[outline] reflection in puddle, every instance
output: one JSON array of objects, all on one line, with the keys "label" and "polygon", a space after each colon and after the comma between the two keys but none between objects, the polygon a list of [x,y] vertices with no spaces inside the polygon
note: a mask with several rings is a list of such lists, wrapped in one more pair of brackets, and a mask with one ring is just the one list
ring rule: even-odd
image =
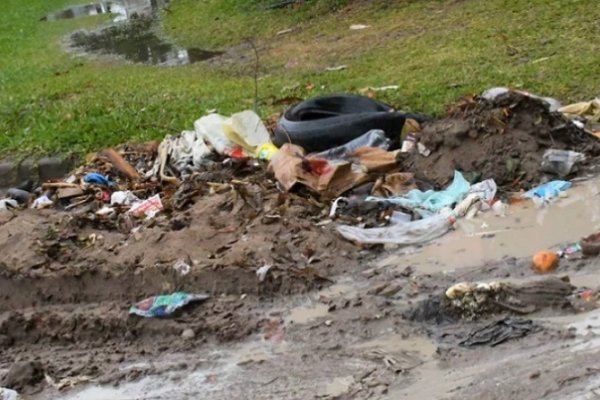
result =
[{"label": "reflection in puddle", "polygon": [[50,21],[102,14],[110,14],[114,16],[113,22],[124,21],[95,32],[77,32],[71,36],[72,46],[83,50],[89,53],[115,55],[132,62],[159,65],[179,65],[195,63],[209,59],[222,54],[222,52],[207,51],[197,48],[184,49],[167,42],[157,36],[154,30],[158,10],[168,4],[169,0],[122,0],[118,2],[106,2],[89,5],[75,6],[47,16],[41,20]]},{"label": "reflection in puddle", "polygon": [[79,32],[72,35],[73,45],[91,53],[99,53],[120,55],[131,62],[167,65],[176,65],[193,63],[211,58],[221,53],[217,52],[210,52],[195,48],[189,49],[182,49],[163,41],[152,31],[153,25],[153,19],[146,17],[131,19],[128,23],[109,27],[95,33]]}]

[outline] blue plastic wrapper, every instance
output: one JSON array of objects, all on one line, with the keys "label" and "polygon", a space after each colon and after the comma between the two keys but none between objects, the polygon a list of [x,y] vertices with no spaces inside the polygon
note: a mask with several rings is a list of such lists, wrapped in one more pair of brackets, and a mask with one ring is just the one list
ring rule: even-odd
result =
[{"label": "blue plastic wrapper", "polygon": [[171,294],[154,296],[141,301],[130,307],[129,313],[144,317],[167,317],[180,308],[192,302],[205,300],[211,297],[207,294],[191,294],[184,292],[176,292]]},{"label": "blue plastic wrapper", "polygon": [[550,199],[558,196],[560,192],[568,190],[572,186],[572,182],[566,181],[554,180],[556,181],[551,181],[534,188],[522,194],[523,198],[530,198],[538,197],[544,199]]},{"label": "blue plastic wrapper", "polygon": [[101,174],[97,173],[88,173],[84,178],[84,182],[90,184],[95,184],[103,186],[110,187],[115,186],[115,183],[109,180],[108,178]]},{"label": "blue plastic wrapper", "polygon": [[439,212],[442,208],[451,206],[461,201],[466,196],[469,191],[471,186],[459,171],[455,171],[453,183],[442,191],[435,191],[431,190],[424,192],[417,189],[413,190],[402,196],[396,196],[387,198],[373,197],[367,197],[366,201],[374,201],[395,204],[399,205],[408,209],[414,210],[423,216],[429,216],[433,213]]}]

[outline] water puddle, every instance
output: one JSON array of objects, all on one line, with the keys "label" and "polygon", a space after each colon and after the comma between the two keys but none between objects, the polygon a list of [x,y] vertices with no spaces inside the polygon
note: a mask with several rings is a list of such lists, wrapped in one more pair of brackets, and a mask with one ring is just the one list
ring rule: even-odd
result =
[{"label": "water puddle", "polygon": [[402,269],[409,265],[415,266],[420,272],[430,273],[480,265],[488,261],[501,259],[505,257],[529,257],[539,250],[577,241],[582,237],[600,230],[600,204],[598,196],[600,192],[600,178],[580,184],[569,190],[566,198],[559,199],[548,207],[540,209],[536,208],[532,202],[526,202],[510,205],[509,214],[506,218],[495,217],[490,211],[472,220],[461,219],[457,223],[457,229],[432,244],[421,249],[402,250],[380,261],[378,267],[396,267]]},{"label": "water puddle", "polygon": [[113,15],[113,25],[94,32],[81,31],[74,33],[71,37],[71,47],[90,54],[115,56],[131,62],[167,66],[190,64],[207,60],[222,54],[222,52],[204,50],[199,48],[182,48],[166,41],[155,33],[155,28],[159,10],[168,4],[169,0],[122,0],[118,2],[106,2],[88,5],[75,6],[47,16],[41,19],[47,21],[53,21],[94,15],[107,14]]},{"label": "water puddle", "polygon": [[319,318],[322,318],[328,315],[328,306],[324,304],[316,304],[315,306],[309,307],[296,307],[291,310],[289,315],[286,320],[286,323],[297,324],[306,324]]},{"label": "water puddle", "polygon": [[322,301],[326,302],[335,299],[343,299],[348,300],[356,298],[358,295],[358,289],[354,286],[354,282],[348,280],[349,283],[337,283],[329,287],[318,292],[318,298]]},{"label": "water puddle", "polygon": [[422,336],[416,336],[404,337],[398,334],[388,334],[369,341],[360,343],[352,346],[355,349],[377,349],[387,353],[404,352],[418,352],[423,359],[431,359],[434,355],[436,351],[436,346],[433,342]]}]

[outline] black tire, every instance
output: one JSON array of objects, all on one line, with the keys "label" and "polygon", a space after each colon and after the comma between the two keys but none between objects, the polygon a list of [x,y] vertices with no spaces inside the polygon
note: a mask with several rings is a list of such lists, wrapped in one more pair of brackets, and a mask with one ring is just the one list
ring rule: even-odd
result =
[{"label": "black tire", "polygon": [[345,144],[372,129],[382,129],[392,141],[393,146],[398,147],[400,135],[405,121],[405,114],[393,111],[392,107],[367,97],[351,95],[336,95],[316,98],[296,104],[287,110],[276,126],[274,142],[278,147],[289,142],[301,146],[309,153],[322,151]]}]

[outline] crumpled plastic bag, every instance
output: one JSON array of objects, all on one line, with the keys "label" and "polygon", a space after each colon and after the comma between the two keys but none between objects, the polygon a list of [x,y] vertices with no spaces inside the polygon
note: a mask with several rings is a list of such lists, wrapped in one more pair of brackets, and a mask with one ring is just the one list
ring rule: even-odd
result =
[{"label": "crumpled plastic bag", "polygon": [[427,215],[431,213],[436,213],[445,207],[449,207],[463,200],[469,191],[471,186],[469,183],[459,171],[455,171],[453,183],[446,189],[442,191],[435,191],[431,190],[424,192],[417,189],[411,191],[405,195],[386,198],[374,197],[367,197],[366,201],[389,202],[418,212],[422,215]]},{"label": "crumpled plastic bag", "polygon": [[204,141],[204,139],[195,131],[183,131],[180,135],[172,138],[169,151],[169,157],[171,158],[172,164],[177,170],[183,173],[191,166],[195,168],[198,168],[204,164],[204,159],[211,151]]},{"label": "crumpled plastic bag", "polygon": [[36,209],[41,209],[52,206],[54,204],[52,200],[45,194],[44,194],[33,201],[31,208]]},{"label": "crumpled plastic bag", "polygon": [[6,210],[19,207],[18,206],[18,202],[16,200],[6,198],[8,199],[4,199],[0,200],[0,210]]},{"label": "crumpled plastic bag", "polygon": [[572,182],[566,181],[554,180],[556,181],[551,181],[534,188],[522,194],[521,197],[526,198],[532,199],[536,198],[540,198],[544,200],[548,200],[558,196],[562,192],[567,190],[572,187]]},{"label": "crumpled plastic bag", "polygon": [[262,146],[271,143],[269,132],[260,118],[254,111],[246,110],[232,115],[229,119],[224,122],[223,129],[225,134],[230,140],[243,148],[250,154],[257,155]]},{"label": "crumpled plastic bag", "polygon": [[490,203],[495,197],[497,190],[497,185],[493,179],[488,179],[471,186],[468,193],[471,194],[477,194],[479,198],[483,201]]},{"label": "crumpled plastic bag", "polygon": [[583,117],[590,122],[600,122],[600,97],[588,102],[581,102],[568,105],[561,108],[558,111],[562,113],[566,116],[570,118],[578,117]]},{"label": "crumpled plastic bag", "polygon": [[451,209],[443,209],[440,213],[427,218],[415,221],[395,224],[387,227],[379,228],[368,228],[366,229],[353,226],[343,225],[337,227],[337,231],[345,238],[352,241],[365,244],[387,244],[410,245],[425,243],[443,235],[450,230],[455,221]]},{"label": "crumpled plastic bag", "polygon": [[112,193],[110,203],[112,205],[131,205],[137,202],[140,202],[140,199],[134,194],[130,191],[119,191]]},{"label": "crumpled plastic bag", "polygon": [[10,389],[2,387],[0,387],[0,400],[20,400],[20,397],[17,391]]},{"label": "crumpled plastic bag", "polygon": [[192,302],[200,301],[208,299],[210,296],[207,294],[191,294],[184,292],[176,292],[171,294],[154,296],[141,301],[131,306],[129,313],[144,317],[167,317],[177,310]]},{"label": "crumpled plastic bag", "polygon": [[116,184],[108,179],[107,177],[99,173],[93,172],[85,175],[83,179],[85,183],[92,184],[96,184],[101,186],[110,187],[115,186]]},{"label": "crumpled plastic bag", "polygon": [[325,151],[311,154],[311,156],[329,159],[346,159],[356,150],[362,147],[375,147],[387,150],[389,149],[391,142],[385,135],[384,130],[373,129],[343,145],[335,147]]},{"label": "crumpled plastic bag", "polygon": [[514,92],[537,99],[543,101],[547,105],[550,112],[554,112],[558,111],[563,106],[559,101],[553,98],[549,97],[543,97],[524,91],[520,90],[516,90],[504,87],[496,87],[485,90],[482,94],[481,97],[489,101],[495,101],[497,97],[505,94],[510,92]]},{"label": "crumpled plastic bag", "polygon": [[541,167],[542,171],[555,174],[562,178],[568,175],[576,169],[576,164],[586,161],[585,155],[581,153],[567,150],[548,149],[544,152]]}]

